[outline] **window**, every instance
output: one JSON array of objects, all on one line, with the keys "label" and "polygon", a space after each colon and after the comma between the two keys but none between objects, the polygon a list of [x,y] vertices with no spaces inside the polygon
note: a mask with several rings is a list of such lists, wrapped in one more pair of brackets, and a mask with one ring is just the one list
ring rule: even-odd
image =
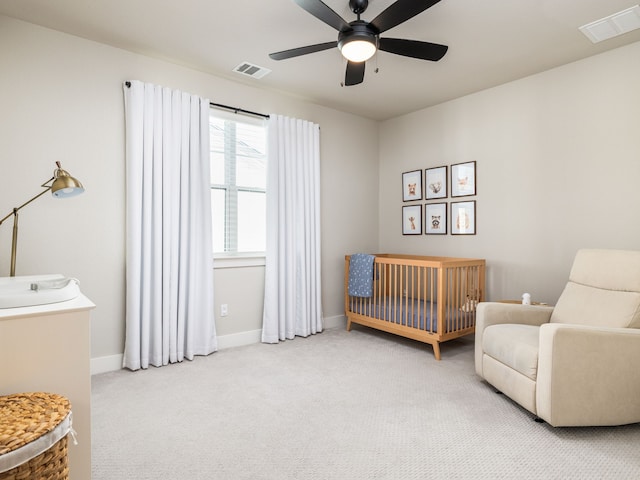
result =
[{"label": "window", "polygon": [[213,248],[215,256],[228,256],[250,254],[264,254],[266,243],[266,121],[228,113],[212,109],[210,114],[211,172],[211,194],[213,225]]}]

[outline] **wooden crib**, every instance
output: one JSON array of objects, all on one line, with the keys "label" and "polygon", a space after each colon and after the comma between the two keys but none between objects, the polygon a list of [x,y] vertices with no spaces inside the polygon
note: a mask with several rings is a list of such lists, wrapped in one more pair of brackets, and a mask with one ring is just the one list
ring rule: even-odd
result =
[{"label": "wooden crib", "polygon": [[441,360],[439,343],[473,333],[475,329],[475,312],[477,303],[484,300],[485,286],[485,260],[461,258],[382,254],[377,254],[373,263],[373,293],[371,297],[357,297],[349,295],[348,285],[349,279],[350,256],[345,256],[345,312],[347,319],[347,331],[355,323],[431,344],[436,359]]}]

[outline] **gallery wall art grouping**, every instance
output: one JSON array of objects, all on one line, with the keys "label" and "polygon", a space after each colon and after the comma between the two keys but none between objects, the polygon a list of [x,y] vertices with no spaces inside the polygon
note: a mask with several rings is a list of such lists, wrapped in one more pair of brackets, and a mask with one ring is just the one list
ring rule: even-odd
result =
[{"label": "gallery wall art grouping", "polygon": [[[451,235],[476,235],[476,200],[471,200],[451,201],[451,202],[442,201],[450,196],[452,200],[457,198],[477,195],[476,180],[476,161],[468,162],[411,171],[402,173],[402,200],[408,204],[402,206],[402,235],[445,235],[450,231]],[[428,202],[423,205],[422,200]]]}]

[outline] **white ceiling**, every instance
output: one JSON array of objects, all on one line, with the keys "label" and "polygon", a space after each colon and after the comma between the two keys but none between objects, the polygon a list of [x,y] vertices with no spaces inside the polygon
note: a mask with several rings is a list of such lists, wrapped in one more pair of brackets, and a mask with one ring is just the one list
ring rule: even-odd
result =
[{"label": "white ceiling", "polygon": [[[358,86],[342,87],[345,64],[338,50],[334,49],[281,61],[273,61],[267,55],[272,52],[336,40],[337,32],[288,0],[1,0],[0,13],[81,37],[176,63],[252,85],[289,93],[309,101],[374,119],[382,120],[420,109],[545,70],[640,40],[640,29],[595,45],[578,30],[580,26],[637,4],[639,0],[443,0],[421,14],[384,33],[383,37],[403,38],[447,44],[450,50],[440,62],[428,62],[381,52],[368,62],[364,82]],[[240,62],[250,62],[272,70],[270,74],[259,80],[231,72]],[[325,0],[326,4],[348,21],[356,20],[346,0]],[[361,17],[370,21],[394,0],[370,0],[368,9]]]}]

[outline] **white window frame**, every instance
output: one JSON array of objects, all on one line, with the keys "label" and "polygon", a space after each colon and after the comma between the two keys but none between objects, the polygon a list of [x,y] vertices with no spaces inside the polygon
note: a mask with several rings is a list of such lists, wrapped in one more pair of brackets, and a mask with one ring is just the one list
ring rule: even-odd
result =
[{"label": "white window frame", "polygon": [[[230,221],[225,230],[225,248],[231,248],[237,251],[237,214],[232,213],[237,210],[238,192],[253,192],[266,193],[266,188],[238,187],[229,180],[235,178],[236,165],[234,153],[225,152],[225,184],[211,184],[211,189],[225,190],[226,204],[225,222]],[[261,266],[265,265],[265,251],[250,252],[224,251],[226,252],[214,252],[214,268],[227,268]],[[241,123],[252,123],[266,127],[263,119],[249,117],[225,111],[212,107],[210,111],[210,117]]]}]

